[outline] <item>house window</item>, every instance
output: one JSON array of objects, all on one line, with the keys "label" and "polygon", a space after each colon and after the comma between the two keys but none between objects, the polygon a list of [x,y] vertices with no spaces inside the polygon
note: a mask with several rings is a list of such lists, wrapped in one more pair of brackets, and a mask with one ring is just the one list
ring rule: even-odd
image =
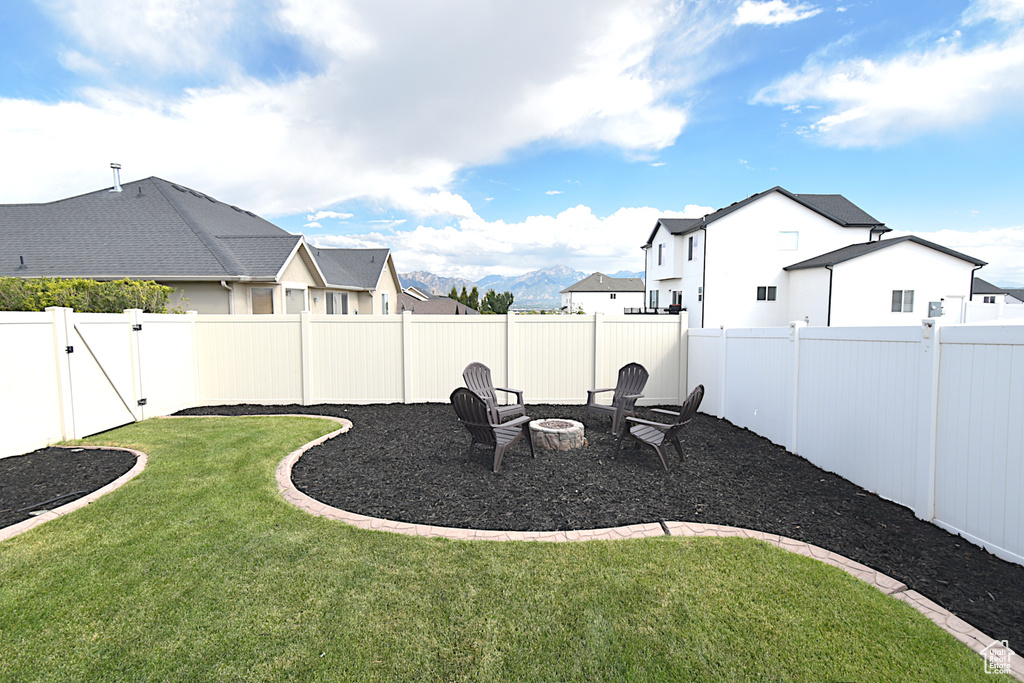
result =
[{"label": "house window", "polygon": [[913,312],[914,290],[893,290],[892,295],[892,303],[891,312]]},{"label": "house window", "polygon": [[348,315],[349,295],[347,293],[332,292],[328,294],[326,302],[327,314],[338,315]]},{"label": "house window", "polygon": [[610,293],[610,299],[616,299],[617,297],[616,293]]},{"label": "house window", "polygon": [[250,291],[251,310],[253,314],[274,314],[274,293],[272,287],[252,287]]},{"label": "house window", "polygon": [[389,297],[388,293],[381,293],[381,307],[383,315],[389,313]]},{"label": "house window", "polygon": [[664,265],[664,259],[665,245],[666,244],[662,243],[658,245],[658,265]]},{"label": "house window", "polygon": [[795,231],[780,231],[778,234],[778,250],[798,250],[798,237],[799,233]]},{"label": "house window", "polygon": [[649,307],[653,309],[658,308],[659,302],[659,294],[658,290],[651,290],[649,296],[650,299],[649,303]]},{"label": "house window", "polygon": [[759,286],[757,289],[757,301],[775,301],[777,296],[777,288],[774,286]]},{"label": "house window", "polygon": [[983,299],[983,303],[989,304],[989,303],[993,304],[996,303],[996,298],[993,294],[993,296],[984,296]]},{"label": "house window", "polygon": [[672,299],[672,306],[682,306],[682,291],[672,291],[671,295]]},{"label": "house window", "polygon": [[285,293],[285,305],[287,314],[297,314],[306,309],[306,290],[300,289],[286,288]]},{"label": "house window", "polygon": [[694,251],[696,244],[696,237],[691,235],[688,239],[688,261],[692,261],[694,257]]}]

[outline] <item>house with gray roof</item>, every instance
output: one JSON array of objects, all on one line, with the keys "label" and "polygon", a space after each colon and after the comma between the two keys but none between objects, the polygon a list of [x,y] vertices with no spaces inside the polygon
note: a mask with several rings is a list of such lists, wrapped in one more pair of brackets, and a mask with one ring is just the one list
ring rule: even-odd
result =
[{"label": "house with gray roof", "polygon": [[[376,250],[365,259],[354,254],[318,258],[303,236],[292,234],[246,210],[187,187],[155,177],[121,184],[116,174],[114,187],[47,203],[0,205],[0,276],[152,280],[176,289],[171,304],[204,313],[270,313],[327,312],[329,293],[357,294],[348,312],[380,313],[382,294],[400,291],[397,273],[386,250]],[[377,279],[372,278],[374,260],[377,265]],[[355,252],[364,250],[320,250]]]},{"label": "house with gray roof", "polygon": [[599,272],[595,272],[561,291],[561,310],[567,313],[591,313],[622,314],[627,310],[642,307],[644,302],[644,281],[639,278],[613,278]]},{"label": "house with gray roof", "polygon": [[996,304],[1004,304],[1017,305],[1024,304],[1024,289],[1003,288],[990,283],[979,277],[975,277],[972,292],[971,301],[975,303]]},{"label": "house with gray roof", "polygon": [[645,253],[646,283],[645,309],[649,312],[675,308],[687,310],[690,327],[758,327],[783,326],[796,319],[814,325],[893,325],[916,324],[947,298],[958,301],[969,299],[973,274],[984,262],[917,237],[884,238],[891,229],[840,194],[795,194],[776,186],[698,218],[660,218],[643,247]]}]

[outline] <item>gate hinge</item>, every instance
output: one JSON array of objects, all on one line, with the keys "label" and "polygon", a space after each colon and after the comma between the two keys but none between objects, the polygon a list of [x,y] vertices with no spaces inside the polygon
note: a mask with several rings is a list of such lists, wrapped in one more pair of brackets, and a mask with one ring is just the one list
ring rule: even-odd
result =
[{"label": "gate hinge", "polygon": [[67,354],[70,354],[74,352],[74,347],[70,345],[68,345],[65,350]]},{"label": "gate hinge", "polygon": [[142,398],[137,401],[137,405],[140,406],[144,406],[148,403],[146,398]]},{"label": "gate hinge", "polygon": [[141,331],[143,325],[139,324],[135,324],[133,325],[132,326],[132,330],[135,331]]}]

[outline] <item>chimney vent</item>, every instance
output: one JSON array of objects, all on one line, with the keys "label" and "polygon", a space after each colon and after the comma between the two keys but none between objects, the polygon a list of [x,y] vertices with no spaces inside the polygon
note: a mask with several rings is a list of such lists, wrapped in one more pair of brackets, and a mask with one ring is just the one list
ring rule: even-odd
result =
[{"label": "chimney vent", "polygon": [[109,192],[122,192],[122,185],[121,187],[119,172],[122,166],[118,163],[111,163],[110,166],[113,171],[114,182],[114,186]]}]

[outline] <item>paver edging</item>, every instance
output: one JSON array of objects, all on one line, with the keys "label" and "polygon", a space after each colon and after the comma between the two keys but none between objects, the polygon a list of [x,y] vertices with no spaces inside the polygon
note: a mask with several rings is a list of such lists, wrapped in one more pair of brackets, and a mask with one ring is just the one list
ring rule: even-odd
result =
[{"label": "paver edging", "polygon": [[145,467],[148,462],[148,454],[134,449],[119,447],[95,446],[53,446],[70,450],[113,450],[129,452],[135,456],[136,462],[130,469],[119,477],[105,485],[75,500],[13,525],[0,529],[0,542],[10,539],[51,520],[56,519],[93,502],[99,498],[117,489],[138,475]]}]

